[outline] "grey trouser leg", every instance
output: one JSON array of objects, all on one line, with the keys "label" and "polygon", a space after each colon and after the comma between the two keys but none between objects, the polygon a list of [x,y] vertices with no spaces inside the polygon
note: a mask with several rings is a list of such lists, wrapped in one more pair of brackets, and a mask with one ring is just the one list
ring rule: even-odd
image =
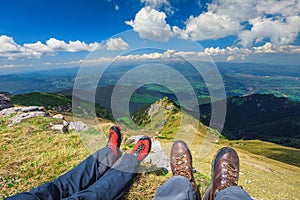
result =
[{"label": "grey trouser leg", "polygon": [[252,200],[252,199],[245,190],[244,190],[237,186],[232,186],[227,188],[226,188],[217,193],[215,200]]},{"label": "grey trouser leg", "polygon": [[171,178],[170,178],[167,182],[158,188],[155,195],[154,200],[196,200],[196,195],[192,186],[189,180],[186,178],[182,176],[175,176]]},{"label": "grey trouser leg", "polygon": [[92,155],[87,158],[74,168],[68,172],[59,177],[53,181],[40,186],[33,189],[29,192],[20,193],[10,197],[6,200],[56,200],[68,197],[75,193],[85,189],[92,185],[96,181],[101,178],[106,171],[111,168],[111,167],[118,158],[119,157],[115,157],[112,151],[109,147],[104,147],[96,152]]},{"label": "grey trouser leg", "polygon": [[121,199],[128,190],[129,189],[136,174],[136,170],[139,165],[139,162],[136,156],[129,154],[125,154],[113,165],[111,169],[107,170],[105,174],[99,179],[86,189],[75,193],[68,197],[63,200],[112,200],[112,199],[116,200]]}]

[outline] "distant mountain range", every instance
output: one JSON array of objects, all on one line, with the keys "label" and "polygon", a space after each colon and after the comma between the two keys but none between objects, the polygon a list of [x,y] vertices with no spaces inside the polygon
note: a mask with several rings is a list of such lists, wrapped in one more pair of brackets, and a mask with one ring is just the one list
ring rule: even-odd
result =
[{"label": "distant mountain range", "polygon": [[[226,120],[223,129],[222,134],[229,139],[259,139],[269,141],[288,146],[300,148],[300,92],[300,75],[299,66],[279,66],[249,63],[216,63],[217,66],[222,76],[227,96],[227,111]],[[73,68],[57,69],[27,72],[16,74],[12,74],[0,75],[0,91],[4,91],[13,94],[12,99],[13,103],[30,105],[34,104],[43,105],[50,109],[54,108],[62,111],[71,109],[71,96],[79,68],[78,66]],[[118,80],[127,72],[136,67],[129,65],[124,65],[120,66],[114,66],[105,71],[102,77],[93,77],[93,69],[89,69],[91,74],[81,77],[87,88],[77,88],[76,93],[78,94],[77,98],[87,102],[87,97],[95,97],[97,115],[103,117],[112,118],[111,111],[112,93],[117,87],[121,93],[118,97],[122,100],[123,93],[134,90],[134,92],[130,99],[129,109],[131,113],[137,112],[156,101],[164,97],[167,97],[178,104],[177,97],[170,89],[158,84],[147,84],[136,89],[134,85],[116,85]],[[208,125],[210,121],[210,115],[211,99],[207,86],[202,77],[198,75],[191,65],[180,63],[165,63],[180,73],[191,85],[197,96],[200,107],[201,115],[200,119],[204,124]],[[96,94],[94,94],[93,88],[88,88],[89,84],[95,78],[101,78],[97,84]],[[188,96],[185,88],[179,86],[175,90],[183,96]],[[124,111],[122,105],[118,111],[121,116]],[[170,83],[176,83],[175,78],[169,77]],[[218,104],[218,100],[213,99],[213,103]],[[214,78],[214,74],[210,74],[210,78]],[[182,105],[181,109],[187,109]],[[143,78],[146,74],[141,74]],[[192,114],[192,111],[186,110]]]},{"label": "distant mountain range", "polygon": [[[299,66],[292,66],[272,65],[248,63],[216,63],[223,79],[227,96],[239,96],[256,93],[263,94],[273,94],[278,97],[287,97],[292,100],[300,101],[300,75]],[[0,91],[10,92],[12,94],[21,94],[29,92],[48,92],[55,93],[62,90],[69,90],[73,88],[80,67],[73,68],[66,68],[37,71],[24,72],[16,74],[4,74],[0,75]],[[184,77],[192,86],[200,100],[210,96],[206,85],[203,79],[195,70],[192,66],[186,64],[170,62],[166,64],[183,75]],[[87,86],[92,79],[99,80],[98,86],[103,87],[112,85],[116,85],[118,80],[126,73],[136,66],[131,65],[123,65],[119,66],[113,66],[106,70],[102,77],[94,77],[95,68],[88,69],[89,73],[86,77],[82,77]],[[161,92],[166,91],[166,88],[160,87],[152,88],[148,87],[149,90]],[[170,82],[177,81],[170,77]],[[184,88],[178,88],[178,90],[184,91]],[[215,78],[212,73],[210,78]]]}]

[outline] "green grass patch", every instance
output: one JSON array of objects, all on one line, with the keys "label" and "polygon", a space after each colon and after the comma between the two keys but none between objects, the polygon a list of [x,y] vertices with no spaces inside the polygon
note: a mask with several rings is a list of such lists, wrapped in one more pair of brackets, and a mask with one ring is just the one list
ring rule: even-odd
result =
[{"label": "green grass patch", "polygon": [[255,154],[261,155],[281,162],[293,165],[300,167],[300,149],[292,148],[279,145],[273,143],[260,141],[256,140],[237,140],[235,141],[231,141],[230,140],[229,145],[235,148],[239,148]]}]

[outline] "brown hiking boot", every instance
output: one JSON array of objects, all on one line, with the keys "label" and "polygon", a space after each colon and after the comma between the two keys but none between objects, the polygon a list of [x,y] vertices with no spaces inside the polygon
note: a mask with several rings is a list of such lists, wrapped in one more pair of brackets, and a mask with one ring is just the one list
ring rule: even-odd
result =
[{"label": "brown hiking boot", "polygon": [[184,141],[178,140],[173,143],[170,156],[170,163],[172,171],[173,176],[183,176],[187,178],[191,183],[193,187],[196,194],[196,198],[200,200],[200,195],[199,190],[195,182],[193,174],[192,159],[192,158],[191,154],[187,145]]},{"label": "brown hiking boot", "polygon": [[228,147],[224,147],[219,150],[215,156],[215,157],[212,163],[212,175],[210,185],[207,189],[203,197],[203,199],[214,200],[217,194],[217,193],[226,188],[232,186],[237,186],[238,184],[239,168],[239,158],[237,152],[232,148]]}]

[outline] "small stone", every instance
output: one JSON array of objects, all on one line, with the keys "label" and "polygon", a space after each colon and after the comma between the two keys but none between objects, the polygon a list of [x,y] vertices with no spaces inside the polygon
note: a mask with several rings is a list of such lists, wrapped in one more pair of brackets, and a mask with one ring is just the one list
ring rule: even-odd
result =
[{"label": "small stone", "polygon": [[152,141],[151,150],[154,152],[158,152],[162,150],[161,144],[158,140],[154,139]]},{"label": "small stone", "polygon": [[49,129],[63,133],[65,133],[67,129],[67,126],[66,126],[62,124],[58,124],[54,125]]},{"label": "small stone", "polygon": [[46,113],[43,111],[36,111],[34,112],[28,112],[19,114],[11,118],[11,123],[7,125],[9,126],[9,127],[19,123],[24,120],[29,118],[38,117],[44,117]]},{"label": "small stone", "polygon": [[80,131],[84,131],[88,130],[89,127],[85,123],[81,121],[76,121],[78,122],[69,122],[69,130]]},{"label": "small stone", "polygon": [[67,121],[63,120],[63,125],[67,127],[69,124]]},{"label": "small stone", "polygon": [[61,114],[57,114],[52,117],[55,119],[59,119],[63,120],[64,118],[65,117]]}]

